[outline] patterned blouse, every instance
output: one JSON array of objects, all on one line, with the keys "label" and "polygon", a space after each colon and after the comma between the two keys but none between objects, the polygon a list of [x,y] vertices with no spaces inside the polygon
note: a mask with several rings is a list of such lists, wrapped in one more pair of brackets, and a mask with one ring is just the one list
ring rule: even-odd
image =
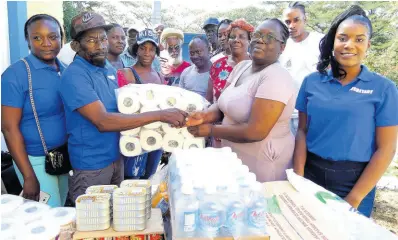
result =
[{"label": "patterned blouse", "polygon": [[229,65],[228,62],[228,56],[226,56],[221,58],[214,62],[211,68],[210,73],[210,78],[212,79],[213,85],[213,97],[214,101],[217,101],[220,96],[221,93],[224,89],[228,78],[233,69],[233,66]]}]

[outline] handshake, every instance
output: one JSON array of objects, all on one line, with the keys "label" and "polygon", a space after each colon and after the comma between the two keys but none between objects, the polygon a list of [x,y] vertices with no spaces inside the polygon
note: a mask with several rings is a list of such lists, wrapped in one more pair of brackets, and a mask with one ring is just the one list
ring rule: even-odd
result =
[{"label": "handshake", "polygon": [[187,127],[188,131],[195,137],[207,137],[211,135],[213,125],[208,123],[206,120],[206,112],[201,111],[199,112],[193,112],[189,114],[179,109],[174,108],[172,109],[163,110],[161,116],[161,121],[168,123],[177,128],[183,127]]}]

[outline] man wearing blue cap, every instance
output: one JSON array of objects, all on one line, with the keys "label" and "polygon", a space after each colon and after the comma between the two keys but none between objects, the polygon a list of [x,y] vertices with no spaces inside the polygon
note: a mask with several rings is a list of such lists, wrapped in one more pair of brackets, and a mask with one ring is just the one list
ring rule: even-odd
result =
[{"label": "man wearing blue cap", "polygon": [[218,19],[210,17],[204,23],[203,28],[204,32],[205,30],[206,36],[211,46],[211,54],[212,56],[216,54],[217,54],[218,47],[217,32],[217,27],[219,23]]}]

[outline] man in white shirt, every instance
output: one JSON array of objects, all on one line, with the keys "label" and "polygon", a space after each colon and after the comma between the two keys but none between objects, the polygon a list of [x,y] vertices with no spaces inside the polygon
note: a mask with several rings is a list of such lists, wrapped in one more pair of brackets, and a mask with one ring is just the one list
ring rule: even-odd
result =
[{"label": "man in white shirt", "polygon": [[[323,38],[323,34],[316,32],[308,32],[305,28],[307,20],[305,10],[305,6],[297,2],[292,2],[289,6],[283,13],[283,19],[289,30],[290,38],[287,40],[286,47],[279,60],[282,65],[289,71],[293,78],[296,89],[299,90],[304,79],[307,75],[317,70],[316,67],[320,53],[319,48],[319,41]],[[298,113],[296,109],[292,116],[291,126],[293,134],[296,134],[298,125]]]}]

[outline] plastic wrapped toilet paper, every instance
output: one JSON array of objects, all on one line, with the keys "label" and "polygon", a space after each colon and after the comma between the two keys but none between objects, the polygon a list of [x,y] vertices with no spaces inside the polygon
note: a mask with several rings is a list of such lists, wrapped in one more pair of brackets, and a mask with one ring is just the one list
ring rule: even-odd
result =
[{"label": "plastic wrapped toilet paper", "polygon": [[165,110],[165,109],[176,108],[180,108],[178,109],[185,108],[182,106],[185,106],[184,101],[184,100],[179,92],[169,92],[167,93],[163,93],[159,104],[160,109]]},{"label": "plastic wrapped toilet paper", "polygon": [[171,127],[171,125],[167,123],[162,123],[161,126],[162,130],[166,133],[172,133],[177,134],[181,132],[181,130],[182,129],[178,128]]},{"label": "plastic wrapped toilet paper", "polygon": [[160,100],[160,95],[156,90],[156,86],[152,86],[155,84],[146,84],[141,86],[143,87],[139,89],[139,100],[143,106],[148,107],[155,107],[159,104]]},{"label": "plastic wrapped toilet paper", "polygon": [[184,138],[194,138],[194,136],[188,131],[187,127],[183,127],[185,128],[181,128],[181,134],[182,134]]},{"label": "plastic wrapped toilet paper", "polygon": [[118,111],[124,114],[131,114],[135,113],[139,111],[141,106],[139,98],[139,96],[131,91],[125,90],[124,91],[120,91],[117,97]]},{"label": "plastic wrapped toilet paper", "polygon": [[58,236],[60,232],[60,227],[51,219],[44,219],[40,220],[34,221],[29,224],[26,225],[24,230],[19,232],[17,240],[18,239],[41,240],[55,240]]},{"label": "plastic wrapped toilet paper", "polygon": [[24,203],[24,199],[22,197],[8,194],[4,194],[0,196],[1,204],[1,217],[8,217],[8,216],[12,217],[12,214],[13,216],[15,210]]},{"label": "plastic wrapped toilet paper", "polygon": [[121,135],[128,136],[134,136],[138,135],[141,129],[141,127],[137,127],[139,128],[130,129],[130,130],[121,131]]},{"label": "plastic wrapped toilet paper", "polygon": [[162,136],[159,132],[151,130],[142,130],[140,134],[140,141],[142,149],[149,152],[152,151],[160,149],[162,146],[163,140]]},{"label": "plastic wrapped toilet paper", "polygon": [[52,221],[61,227],[61,230],[68,230],[75,227],[76,215],[76,209],[71,207],[56,207],[58,208],[53,208],[44,214],[43,215],[42,219],[52,219]]},{"label": "plastic wrapped toilet paper", "polygon": [[42,203],[30,201],[26,202],[17,209],[15,213],[15,217],[21,220],[25,224],[41,219],[44,214],[49,211],[50,207],[50,206],[47,205]]},{"label": "plastic wrapped toilet paper", "polygon": [[163,140],[163,147],[164,151],[171,152],[175,149],[181,149],[183,148],[184,138],[181,134],[178,134],[168,133],[164,135]]},{"label": "plastic wrapped toilet paper", "polygon": [[11,218],[2,218],[1,221],[1,234],[0,239],[3,240],[13,240],[18,239],[17,237],[19,232],[25,227],[19,220]]},{"label": "plastic wrapped toilet paper", "polygon": [[54,208],[49,210],[48,212],[43,215],[42,219],[46,220],[50,219],[60,227],[59,239],[62,240],[68,240],[73,239],[73,235],[76,230],[76,210],[75,208],[67,207],[57,207],[59,208]]},{"label": "plastic wrapped toilet paper", "polygon": [[141,155],[142,153],[142,146],[141,148],[140,140],[136,137],[125,136],[121,136],[119,143],[120,150],[123,156],[130,157]]},{"label": "plastic wrapped toilet paper", "polygon": [[203,138],[187,138],[184,140],[183,149],[200,148],[205,148],[205,139]]},{"label": "plastic wrapped toilet paper", "polygon": [[[160,109],[158,107],[154,106],[144,106],[142,107],[140,112],[142,113],[155,111],[159,111]],[[156,129],[160,127],[161,126],[161,122],[154,122],[149,124],[148,124],[144,126],[144,128],[149,129]]]}]

